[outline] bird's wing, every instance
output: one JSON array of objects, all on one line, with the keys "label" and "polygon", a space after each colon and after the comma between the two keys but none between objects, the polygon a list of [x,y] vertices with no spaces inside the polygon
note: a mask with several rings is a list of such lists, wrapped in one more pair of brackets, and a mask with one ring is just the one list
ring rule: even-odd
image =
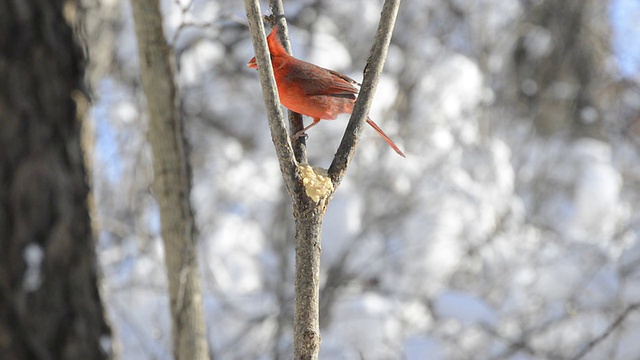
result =
[{"label": "bird's wing", "polygon": [[355,99],[358,91],[352,84],[358,84],[356,81],[340,73],[327,69],[302,61],[301,61],[300,66],[296,66],[294,71],[291,71],[287,76],[288,80],[294,81],[302,87],[305,95],[312,96],[320,95],[340,97],[344,98]]}]

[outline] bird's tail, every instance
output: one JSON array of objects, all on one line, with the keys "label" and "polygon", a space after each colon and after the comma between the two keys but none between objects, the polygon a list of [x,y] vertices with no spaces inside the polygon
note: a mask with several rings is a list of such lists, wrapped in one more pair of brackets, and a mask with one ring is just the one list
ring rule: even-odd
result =
[{"label": "bird's tail", "polygon": [[374,121],[369,118],[367,118],[366,122],[379,134],[396,153],[405,158],[406,158],[405,154],[401,151],[397,145],[392,141]]}]

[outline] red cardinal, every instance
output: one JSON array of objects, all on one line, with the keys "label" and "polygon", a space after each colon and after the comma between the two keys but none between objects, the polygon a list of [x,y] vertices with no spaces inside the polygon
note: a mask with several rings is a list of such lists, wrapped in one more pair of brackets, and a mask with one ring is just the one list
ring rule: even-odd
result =
[{"label": "red cardinal", "polygon": [[[352,113],[358,89],[351,84],[358,84],[356,81],[340,73],[297,59],[286,52],[277,35],[277,26],[272,29],[267,39],[269,49],[280,100],[283,105],[293,111],[313,118],[313,123],[294,135],[296,137],[301,135],[307,130],[316,125],[321,119],[334,120],[339,113]],[[401,156],[406,156],[398,147],[368,116],[366,122]],[[257,70],[257,64],[254,56],[246,66]]]}]

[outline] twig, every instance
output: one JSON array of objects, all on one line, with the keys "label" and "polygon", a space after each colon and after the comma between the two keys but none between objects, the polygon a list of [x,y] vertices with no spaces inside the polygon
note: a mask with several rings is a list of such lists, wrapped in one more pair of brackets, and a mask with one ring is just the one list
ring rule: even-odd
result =
[{"label": "twig", "polygon": [[624,320],[634,311],[640,308],[640,303],[634,303],[626,308],[607,328],[604,332],[590,341],[577,355],[572,358],[572,360],[578,360],[585,356],[589,352],[596,346],[611,334],[615,329],[619,327]]}]

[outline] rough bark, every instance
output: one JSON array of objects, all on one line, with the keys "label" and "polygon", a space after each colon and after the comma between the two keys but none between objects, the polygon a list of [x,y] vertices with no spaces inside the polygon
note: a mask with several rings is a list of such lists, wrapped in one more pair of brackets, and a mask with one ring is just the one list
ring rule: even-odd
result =
[{"label": "rough bark", "polygon": [[199,274],[195,252],[196,230],[192,211],[189,199],[191,179],[186,156],[182,125],[177,104],[177,92],[173,77],[174,73],[170,49],[163,34],[162,21],[158,0],[133,0],[132,7],[138,43],[142,84],[146,96],[149,119],[149,131],[148,135],[152,150],[154,175],[153,190],[159,205],[161,222],[161,233],[164,243],[173,331],[173,344],[174,358],[182,360],[210,359],[205,330],[203,308],[199,282]]},{"label": "rough bark", "polygon": [[294,288],[294,359],[317,359],[320,347],[319,312],[319,286],[322,221],[324,217],[324,213],[304,218],[296,218],[296,270]]},{"label": "rough bark", "polygon": [[84,106],[76,106],[74,98],[86,105],[87,98],[82,94],[83,58],[66,15],[74,15],[75,3],[58,0],[3,1],[0,8],[0,134],[0,358],[5,359],[106,359],[111,357],[111,331],[105,319],[97,283],[97,262],[87,203],[88,189],[80,144],[80,129]]},{"label": "rough bark", "polygon": [[[329,202],[342,179],[349,163],[352,158],[375,92],[376,87],[383,68],[400,1],[396,0],[385,0],[380,25],[365,73],[362,88],[343,139],[328,173],[320,169],[310,169],[306,163],[303,140],[296,140],[293,148],[289,138],[280,106],[275,81],[265,38],[265,33],[258,0],[245,0],[245,6],[258,66],[259,74],[272,137],[287,190],[292,200],[296,231],[296,267],[294,303],[294,360],[312,360],[318,358],[321,339],[319,329],[319,284],[322,222]],[[273,23],[279,23],[281,31],[286,31],[283,6],[280,0],[272,0],[271,7],[273,14],[269,17]],[[307,184],[321,182],[328,177],[332,186],[319,190],[323,195],[314,201]],[[299,118],[292,117],[290,121],[292,128],[300,128]],[[282,32],[279,37],[287,39]],[[288,52],[288,41],[284,42]]]}]

